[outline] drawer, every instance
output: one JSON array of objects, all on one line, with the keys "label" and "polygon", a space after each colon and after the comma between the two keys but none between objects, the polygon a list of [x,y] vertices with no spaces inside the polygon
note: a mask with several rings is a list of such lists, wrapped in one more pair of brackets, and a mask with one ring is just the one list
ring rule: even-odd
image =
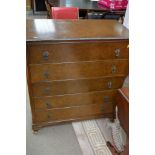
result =
[{"label": "drawer", "polygon": [[82,93],[86,92],[99,91],[115,89],[121,88],[124,80],[124,77],[109,77],[107,78],[89,79],[70,80],[62,81],[58,81],[46,82],[36,83],[32,84],[33,96],[34,97],[48,96],[59,95],[69,94]]},{"label": "drawer", "polygon": [[51,44],[47,44],[31,45],[27,46],[27,49],[29,53],[29,64],[51,63],[69,62],[84,61],[100,60],[109,59],[127,59],[129,56],[128,47],[127,49],[128,43],[128,41],[121,41],[119,42],[99,42],[93,43],[95,42],[83,43],[65,43]]},{"label": "drawer", "polygon": [[71,107],[55,109],[38,112],[35,112],[34,117],[35,115],[34,119],[35,123],[43,122],[58,121],[62,121],[74,119],[77,119],[81,117],[91,116],[107,114],[108,113],[112,113],[114,111],[114,107],[112,103],[109,103],[105,104],[97,104],[87,105]]},{"label": "drawer", "polygon": [[41,97],[32,99],[34,100],[35,111],[44,110],[55,108],[59,108],[75,106],[86,105],[94,104],[101,103],[99,104],[105,103],[114,102],[116,94],[116,90],[109,90],[107,91],[97,92],[81,93],[77,94],[63,95],[48,97]]},{"label": "drawer", "polygon": [[100,61],[88,62],[68,63],[53,64],[35,65],[31,65],[30,68],[31,81],[32,83],[36,82],[47,81],[58,80],[73,79],[86,78],[99,77],[108,76],[123,75],[127,75],[128,73],[128,60],[112,60],[110,61]]}]

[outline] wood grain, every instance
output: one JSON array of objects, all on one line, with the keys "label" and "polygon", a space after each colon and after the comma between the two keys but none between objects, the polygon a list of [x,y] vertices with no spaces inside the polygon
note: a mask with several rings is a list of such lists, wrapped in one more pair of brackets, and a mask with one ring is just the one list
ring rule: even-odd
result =
[{"label": "wood grain", "polygon": [[[32,128],[36,131],[44,126],[57,124],[58,123],[103,117],[113,118],[114,114],[114,109],[115,101],[113,102],[116,92],[115,94],[116,89],[121,88],[125,78],[128,74],[128,60],[129,54],[128,47],[128,30],[121,24],[116,21],[110,20],[63,20],[41,19],[37,19],[33,20],[27,20],[26,27],[26,47],[27,77],[32,113]],[[115,51],[117,49],[121,49],[118,56]],[[105,102],[104,97],[107,101],[107,96],[109,96],[109,101]]]},{"label": "wood grain", "polygon": [[[47,82],[35,83],[32,85],[33,93],[33,97],[49,96],[58,95],[70,94],[81,93],[96,91],[101,91],[106,90],[117,89],[121,87],[122,87],[123,81],[124,81],[124,77],[110,77],[106,78],[90,79],[73,80],[59,81]],[[111,83],[111,87],[109,87],[109,83]]]},{"label": "wood grain", "polygon": [[125,131],[128,137],[129,135],[129,100],[128,98],[129,94],[129,90],[126,86],[126,88],[119,89],[117,93],[116,99],[116,103],[118,107],[118,115],[120,122],[121,125]]},{"label": "wood grain", "polygon": [[87,105],[100,103],[101,104],[108,104],[110,102],[114,102],[117,90],[111,90],[107,91],[95,92],[84,93],[65,95],[61,95],[49,97],[41,97],[33,98],[35,107],[35,111],[48,110],[46,109],[59,108],[75,106]]},{"label": "wood grain", "polygon": [[85,105],[74,107],[69,107],[56,109],[45,111],[39,112],[35,112],[35,122],[41,122],[61,120],[73,119],[84,116],[97,115],[107,113],[113,113],[113,104],[111,103],[107,103],[109,104],[99,104]]},{"label": "wood grain", "polygon": [[[85,61],[92,61],[110,59],[128,59],[129,55],[128,48],[127,49],[128,43],[128,41],[124,41],[118,42],[120,41],[115,41],[113,42],[88,42],[66,43],[62,43],[44,44],[40,44],[30,45],[27,47],[28,51],[30,54],[29,58],[30,64],[34,64],[51,63],[72,62]],[[116,49],[120,49],[120,52],[118,56],[117,57],[115,51]],[[48,57],[46,58],[45,59],[44,55],[47,51],[48,53]]]},{"label": "wood grain", "polygon": [[27,20],[26,27],[26,33],[27,43],[33,41],[51,41],[49,42],[58,41],[64,41],[85,40],[107,40],[124,39],[128,40],[128,36],[129,34],[128,29],[118,22],[114,20],[79,20],[81,19],[75,20],[62,20],[42,19],[36,19],[32,20]]},{"label": "wood grain", "polygon": [[[30,66],[31,81],[32,83],[37,82],[45,81],[60,80],[70,79],[89,78],[98,77],[109,76],[124,75],[124,76],[128,74],[128,60],[110,60],[112,61],[106,60],[108,61],[97,61],[87,62],[69,63],[51,64],[38,65],[34,65]],[[113,67],[117,68],[116,69],[115,72],[113,72]]]},{"label": "wood grain", "polygon": [[61,123],[61,124],[65,124],[70,122],[70,123],[74,121],[75,122],[85,120],[87,120],[101,118],[114,118],[113,113],[103,113],[105,114],[93,115],[88,115],[87,117],[87,115],[74,118],[70,118],[65,120],[56,120],[45,122],[34,122],[32,123],[32,127],[33,131],[36,131],[37,132],[40,128],[52,125],[57,125]]}]

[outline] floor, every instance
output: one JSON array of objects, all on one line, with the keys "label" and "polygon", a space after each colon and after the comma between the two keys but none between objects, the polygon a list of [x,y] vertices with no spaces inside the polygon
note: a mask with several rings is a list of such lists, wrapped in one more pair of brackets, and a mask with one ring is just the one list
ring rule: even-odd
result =
[{"label": "floor", "polygon": [[[27,155],[82,155],[81,149],[75,134],[72,124],[70,123],[63,125],[59,125],[42,128],[37,134],[33,134],[31,127],[31,112],[28,94],[27,92],[26,103],[27,103],[26,108],[27,112],[26,119],[26,134],[27,138],[26,145]],[[40,15],[33,15],[32,12],[27,12],[26,18],[29,19],[38,19],[47,18],[46,14]],[[129,81],[128,77],[125,81],[124,86],[128,86],[129,85]]]}]

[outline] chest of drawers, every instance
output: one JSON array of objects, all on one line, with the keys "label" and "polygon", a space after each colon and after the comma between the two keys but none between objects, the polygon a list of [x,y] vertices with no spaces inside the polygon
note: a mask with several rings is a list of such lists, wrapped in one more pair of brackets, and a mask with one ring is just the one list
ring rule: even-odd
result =
[{"label": "chest of drawers", "polygon": [[27,51],[26,49],[27,56],[27,78],[32,115],[32,127],[34,131],[36,131],[44,126],[55,124],[62,122],[103,117],[108,117],[112,118],[114,114],[115,97],[118,88],[121,88],[125,78],[128,74],[128,30],[116,21],[108,20],[78,20],[70,21],[71,20],[62,21],[64,20],[39,19],[35,20],[27,20]]}]

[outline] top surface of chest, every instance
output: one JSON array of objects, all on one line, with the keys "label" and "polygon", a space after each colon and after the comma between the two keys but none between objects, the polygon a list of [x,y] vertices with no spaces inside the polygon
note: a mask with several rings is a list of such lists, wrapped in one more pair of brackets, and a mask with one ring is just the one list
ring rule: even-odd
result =
[{"label": "top surface of chest", "polygon": [[103,40],[128,39],[128,29],[127,29],[121,24],[116,21],[112,20],[62,20],[42,19],[36,19],[32,20],[27,20],[26,28],[27,36],[26,35],[27,42],[32,41],[54,41],[81,40]]}]

